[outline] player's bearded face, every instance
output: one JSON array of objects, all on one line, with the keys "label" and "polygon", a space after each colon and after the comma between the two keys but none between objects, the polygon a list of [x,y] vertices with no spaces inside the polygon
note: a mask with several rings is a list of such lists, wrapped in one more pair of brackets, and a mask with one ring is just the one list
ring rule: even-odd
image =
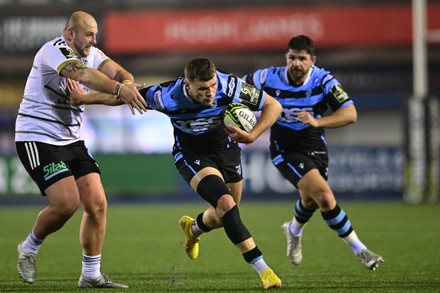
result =
[{"label": "player's bearded face", "polygon": [[306,78],[308,72],[311,67],[315,62],[316,58],[305,51],[300,51],[289,49],[285,56],[286,58],[286,62],[288,69],[289,76],[293,80],[295,84],[300,84],[304,82]]},{"label": "player's bearded face", "polygon": [[87,57],[89,55],[90,51],[90,46],[86,45],[84,45],[81,41],[77,40],[75,40],[74,43],[75,50],[78,52],[78,57]]},{"label": "player's bearded face", "polygon": [[186,81],[187,88],[188,92],[192,99],[201,104],[205,106],[212,107],[218,86],[217,79],[215,75],[211,80],[207,81],[201,81],[197,79],[193,81]]},{"label": "player's bearded face", "polygon": [[78,57],[86,57],[90,54],[90,50],[92,46],[96,44],[96,35],[98,34],[92,31],[81,31],[76,33],[73,42],[74,48]]}]

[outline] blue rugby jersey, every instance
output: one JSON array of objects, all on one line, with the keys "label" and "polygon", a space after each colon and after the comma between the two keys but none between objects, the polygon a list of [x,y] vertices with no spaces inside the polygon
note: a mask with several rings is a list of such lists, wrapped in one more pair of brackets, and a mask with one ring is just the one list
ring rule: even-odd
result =
[{"label": "blue rugby jersey", "polygon": [[284,109],[271,129],[271,144],[280,144],[282,149],[290,149],[313,148],[313,145],[320,144],[325,144],[324,129],[320,128],[314,128],[301,122],[298,117],[298,113],[302,111],[307,111],[316,118],[320,118],[329,108],[333,111],[353,103],[353,102],[343,90],[337,79],[332,76],[330,72],[316,66],[312,66],[308,77],[304,84],[297,86],[292,85],[289,81],[287,66],[259,69],[243,77],[247,83],[254,85],[258,88],[265,91],[279,101]]},{"label": "blue rugby jersey", "polygon": [[232,141],[230,137],[225,134],[222,121],[222,115],[226,107],[229,103],[236,102],[245,104],[253,111],[261,110],[266,97],[266,93],[246,83],[242,80],[232,75],[217,71],[217,78],[218,88],[214,99],[214,103],[212,107],[206,107],[191,99],[188,94],[184,82],[184,76],[172,81],[162,83],[150,86],[139,90],[151,108],[165,114],[169,117],[174,130],[174,136],[175,140],[174,149],[190,149],[194,151],[204,153],[223,148],[227,148],[237,143]]}]

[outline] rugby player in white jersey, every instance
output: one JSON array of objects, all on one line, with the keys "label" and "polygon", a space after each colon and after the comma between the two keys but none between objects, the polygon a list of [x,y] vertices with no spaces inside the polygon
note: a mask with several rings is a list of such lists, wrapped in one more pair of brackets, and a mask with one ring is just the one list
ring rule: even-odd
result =
[{"label": "rugby player in white jersey", "polygon": [[30,232],[26,239],[17,246],[18,260],[17,268],[20,276],[26,283],[34,283],[36,279],[36,257],[42,244],[48,236],[61,228],[74,214],[78,208],[83,208],[83,215],[80,227],[80,243],[82,247],[82,272],[77,285],[81,288],[128,288],[128,286],[111,281],[100,269],[102,248],[105,236],[107,203],[98,165],[85,146],[84,142],[79,135],[84,109],[84,105],[68,105],[67,79],[78,81],[86,92],[92,90],[114,95],[114,99],[127,103],[133,114],[135,110],[143,113],[146,109],[146,102],[139,93],[132,74],[95,47],[98,31],[97,23],[93,16],[83,11],[77,11],[70,16],[62,35],[44,44],[36,55],[25,86],[24,95],[18,111],[15,140],[18,155],[26,170],[39,187],[42,195],[48,198],[49,204],[40,211]]}]

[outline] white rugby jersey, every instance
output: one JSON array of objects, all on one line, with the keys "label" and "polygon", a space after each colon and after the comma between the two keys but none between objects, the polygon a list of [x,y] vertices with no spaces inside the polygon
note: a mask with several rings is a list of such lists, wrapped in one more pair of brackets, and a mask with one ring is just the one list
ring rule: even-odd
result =
[{"label": "white rugby jersey", "polygon": [[[85,106],[72,106],[66,103],[66,84],[67,78],[60,75],[61,69],[67,64],[78,60],[72,49],[69,48],[62,36],[45,43],[35,56],[32,68],[26,82],[23,99],[20,105],[16,122],[16,128],[15,141],[36,141],[56,145],[65,145],[80,140],[79,131]],[[110,59],[103,52],[97,48],[92,46],[89,56],[79,59],[88,67],[99,69]],[[90,91],[88,87],[82,86],[86,91]]]}]

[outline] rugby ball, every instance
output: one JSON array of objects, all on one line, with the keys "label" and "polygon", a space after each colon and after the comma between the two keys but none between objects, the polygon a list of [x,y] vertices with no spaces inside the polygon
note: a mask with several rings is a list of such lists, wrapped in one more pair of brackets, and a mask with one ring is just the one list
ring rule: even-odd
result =
[{"label": "rugby ball", "polygon": [[237,127],[249,133],[250,133],[256,124],[257,123],[257,119],[255,115],[246,105],[239,103],[231,103],[227,105],[227,106],[223,114],[223,122],[226,128],[230,130],[229,126],[232,125]]}]

